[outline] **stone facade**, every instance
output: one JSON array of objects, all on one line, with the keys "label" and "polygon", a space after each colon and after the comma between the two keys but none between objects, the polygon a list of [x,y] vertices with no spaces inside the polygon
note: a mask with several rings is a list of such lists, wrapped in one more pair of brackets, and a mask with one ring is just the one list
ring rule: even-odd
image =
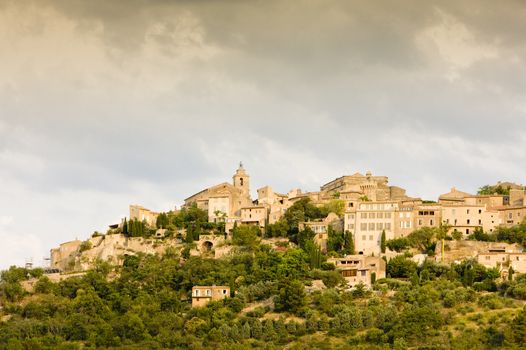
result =
[{"label": "stone facade", "polygon": [[190,206],[195,204],[200,208],[208,212],[209,221],[216,222],[219,220],[226,220],[226,218],[240,217],[241,212],[241,208],[252,205],[252,201],[250,195],[250,177],[246,172],[241,163],[233,176],[233,184],[227,183],[222,183],[205,189],[185,199],[185,206]]},{"label": "stone facade", "polygon": [[374,272],[376,280],[382,278],[386,278],[386,263],[382,258],[378,257],[359,255],[349,255],[342,258],[331,258],[327,261],[335,265],[337,271],[339,271],[345,279],[350,287],[353,287],[360,283],[362,283],[371,289],[372,283],[372,276]]},{"label": "stone facade", "polygon": [[211,301],[216,301],[231,297],[230,296],[230,287],[226,286],[194,286],[192,289],[192,307],[201,307],[207,304]]},{"label": "stone facade", "polygon": [[129,208],[129,212],[130,212],[129,216],[130,220],[135,220],[142,221],[146,222],[149,226],[155,226],[157,218],[159,214],[159,213],[151,211],[151,210],[143,207],[139,205],[130,205]]}]

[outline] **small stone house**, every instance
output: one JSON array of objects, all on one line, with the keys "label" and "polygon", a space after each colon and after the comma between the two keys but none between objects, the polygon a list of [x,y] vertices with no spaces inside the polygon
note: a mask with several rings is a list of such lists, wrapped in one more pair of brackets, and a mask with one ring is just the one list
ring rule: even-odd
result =
[{"label": "small stone house", "polygon": [[226,286],[217,286],[194,286],[192,289],[192,307],[201,307],[207,304],[211,301],[215,301],[224,299],[230,297],[230,287]]}]

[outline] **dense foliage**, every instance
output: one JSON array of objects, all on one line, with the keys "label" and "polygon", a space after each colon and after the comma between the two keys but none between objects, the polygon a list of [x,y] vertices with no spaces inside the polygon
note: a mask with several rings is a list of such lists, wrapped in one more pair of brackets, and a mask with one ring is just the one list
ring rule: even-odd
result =
[{"label": "dense foliage", "polygon": [[502,195],[509,195],[510,191],[510,187],[504,187],[501,185],[492,186],[490,185],[487,185],[480,187],[477,193],[480,195],[495,195],[493,194]]},{"label": "dense foliage", "polygon": [[[93,270],[80,277],[74,277],[54,283],[39,270],[12,268],[1,275],[0,289],[4,315],[10,315],[0,325],[0,349],[77,349],[84,348],[145,349],[178,348],[201,349],[224,349],[281,348],[286,345],[291,349],[404,349],[409,348],[458,349],[479,349],[512,348],[525,342],[526,309],[521,310],[511,297],[524,299],[526,295],[526,278],[520,275],[511,282],[498,283],[498,273],[472,261],[450,266],[429,263],[419,266],[403,255],[390,260],[388,264],[389,278],[377,280],[374,291],[368,291],[361,285],[350,291],[339,288],[342,282],[340,274],[335,271],[318,269],[311,264],[311,257],[302,247],[279,253],[265,245],[250,242],[255,232],[241,226],[238,230],[240,250],[230,257],[215,260],[198,257],[183,258],[174,250],[168,250],[164,256],[142,255],[126,257],[122,267],[112,267],[102,262]],[[229,285],[234,292],[229,299],[209,303],[206,307],[191,309],[190,292],[193,285]],[[33,293],[25,292],[19,283],[38,277]],[[305,289],[319,279],[323,281],[328,289]],[[307,239],[304,244],[307,250],[310,244]]]}]

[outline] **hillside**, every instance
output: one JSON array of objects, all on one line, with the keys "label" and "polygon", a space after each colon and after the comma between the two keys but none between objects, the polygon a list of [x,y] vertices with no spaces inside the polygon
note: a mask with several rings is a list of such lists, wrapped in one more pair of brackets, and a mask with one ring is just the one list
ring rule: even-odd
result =
[{"label": "hillside", "polygon": [[[520,300],[508,297],[526,298],[526,276],[520,276],[513,282],[499,282],[491,272],[478,265],[439,265],[427,263],[420,267],[401,256],[390,261],[388,271],[395,279],[378,280],[373,291],[358,287],[352,290],[341,287],[341,279],[335,271],[310,268],[308,257],[302,249],[291,249],[282,253],[258,243],[251,246],[239,246],[228,256],[216,259],[195,256],[184,258],[174,250],[167,250],[164,255],[140,254],[125,256],[122,267],[99,262],[89,273],[53,283],[39,271],[14,268],[2,273],[2,322],[0,326],[0,349],[73,349],[92,348],[137,349],[183,348],[194,349],[281,349],[406,349],[410,348],[457,349],[479,349],[512,348],[525,342],[526,309]],[[190,303],[192,287],[197,285],[229,285],[232,293],[229,297],[200,308],[192,308]],[[21,291],[19,283],[27,278],[28,273],[39,278],[32,293]]]}]

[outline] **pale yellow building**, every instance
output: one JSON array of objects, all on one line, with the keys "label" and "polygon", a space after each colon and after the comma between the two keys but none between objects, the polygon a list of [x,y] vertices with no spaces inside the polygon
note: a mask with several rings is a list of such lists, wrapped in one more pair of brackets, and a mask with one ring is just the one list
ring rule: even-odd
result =
[{"label": "pale yellow building", "polygon": [[377,256],[353,255],[349,255],[342,258],[331,258],[326,261],[334,264],[336,268],[341,274],[347,282],[350,287],[353,287],[360,283],[362,283],[371,289],[372,283],[372,275],[375,275],[376,280],[386,277],[386,264],[384,260]]},{"label": "pale yellow building", "polygon": [[501,207],[495,208],[499,214],[500,224],[507,227],[520,224],[526,216],[526,207],[518,206],[511,206],[505,207]]},{"label": "pale yellow building", "polygon": [[268,219],[268,210],[267,205],[255,205],[247,207],[241,208],[241,223],[251,225],[257,225],[261,229],[265,229]]},{"label": "pale yellow building", "polygon": [[211,301],[216,301],[231,297],[230,296],[230,287],[226,286],[217,286],[194,286],[192,289],[192,307],[201,307],[206,305]]},{"label": "pale yellow building", "polygon": [[477,258],[478,263],[488,268],[497,268],[503,272],[507,272],[510,265],[515,273],[526,273],[526,253],[522,252],[485,252],[479,254]]},{"label": "pale yellow building", "polygon": [[158,212],[151,211],[151,210],[139,205],[131,205],[129,206],[130,216],[129,214],[130,220],[137,220],[142,222],[142,221],[146,222],[146,224],[150,226],[154,226],[156,225],[156,221],[159,214]]},{"label": "pale yellow building", "polygon": [[381,202],[367,202],[359,203],[355,217],[355,230],[354,234],[355,244],[355,251],[361,254],[368,255],[379,255],[381,252],[380,245],[382,232],[385,230],[386,240],[394,239],[395,215],[398,209],[398,202],[392,201],[383,201]]}]

